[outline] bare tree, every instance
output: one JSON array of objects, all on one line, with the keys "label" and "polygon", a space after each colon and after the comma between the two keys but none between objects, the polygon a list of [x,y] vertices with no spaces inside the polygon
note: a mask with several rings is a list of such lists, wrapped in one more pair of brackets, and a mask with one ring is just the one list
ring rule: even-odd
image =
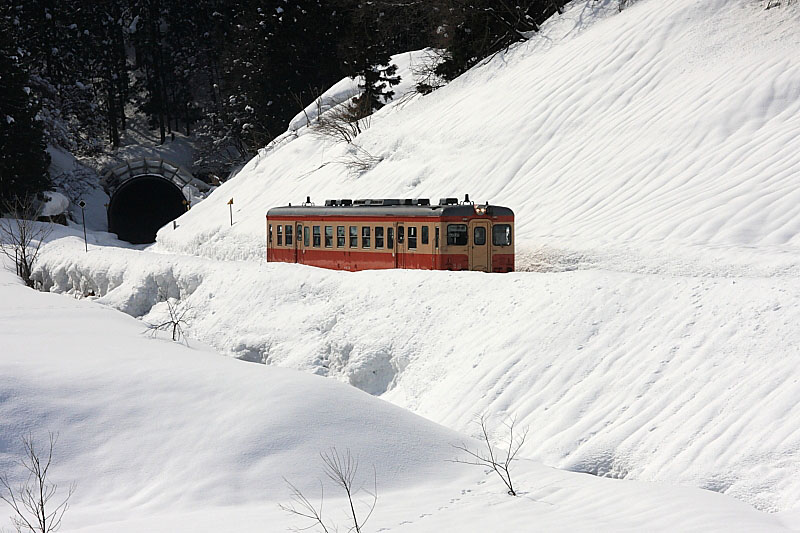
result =
[{"label": "bare tree", "polygon": [[148,324],[148,328],[154,335],[159,331],[167,331],[171,332],[172,340],[177,342],[187,338],[182,327],[188,325],[185,319],[186,315],[192,310],[191,306],[185,305],[181,306],[173,302],[169,299],[165,298],[168,308],[168,312],[169,316],[167,320],[157,324]]},{"label": "bare tree", "polygon": [[332,107],[333,104],[330,103],[326,106],[323,100],[321,92],[318,88],[310,87],[309,91],[314,97],[313,104],[315,109],[315,113],[313,117],[309,115],[306,104],[301,94],[291,91],[290,92],[291,97],[304,115],[306,122],[306,127],[311,127],[328,108]]},{"label": "bare tree", "polygon": [[[366,512],[359,513],[356,509],[356,496],[363,488],[354,486],[358,469],[358,459],[352,456],[349,449],[342,456],[334,447],[327,453],[321,453],[325,475],[337,486],[344,490],[347,497],[348,508],[347,513],[352,524],[347,531],[351,532],[362,533],[364,527],[374,511],[377,501],[377,476],[373,466],[373,476],[374,484],[372,492],[365,490],[372,500],[368,503]],[[294,485],[284,478],[291,490],[292,500],[289,505],[280,505],[280,509],[292,514],[312,521],[307,527],[295,528],[295,532],[316,528],[324,533],[328,533],[338,531],[336,524],[326,523],[323,518],[324,486],[320,481],[321,492],[319,505],[314,504]]]},{"label": "bare tree", "polygon": [[52,464],[54,447],[58,437],[50,432],[49,437],[49,446],[45,451],[37,450],[34,440],[31,435],[22,438],[26,457],[19,463],[28,474],[26,481],[18,485],[13,485],[6,474],[0,476],[0,499],[10,506],[13,511],[11,518],[17,532],[52,533],[59,529],[65,512],[68,508],[68,503],[75,490],[75,483],[69,486],[66,496],[51,502],[58,492],[58,485],[48,479],[50,468]]},{"label": "bare tree", "polygon": [[335,162],[344,166],[352,177],[356,177],[370,170],[383,160],[382,157],[373,155],[365,149],[354,143],[349,146],[348,153],[344,156],[335,161]]},{"label": "bare tree", "polygon": [[317,122],[312,131],[320,136],[334,139],[338,142],[351,143],[361,133],[370,127],[372,110],[366,98],[361,100],[354,98],[348,102],[342,103],[324,112],[317,117]]},{"label": "bare tree", "polygon": [[52,224],[36,221],[37,210],[35,198],[31,196],[17,197],[3,204],[1,211],[10,218],[0,219],[0,251],[15,263],[16,272],[28,287],[33,288],[35,284],[31,277],[32,272],[42,244],[52,231]]},{"label": "bare tree", "polygon": [[485,445],[485,449],[472,450],[463,443],[454,447],[464,452],[471,458],[467,459],[455,459],[454,462],[490,468],[500,477],[507,488],[510,495],[516,496],[517,492],[513,484],[511,474],[511,466],[527,437],[528,428],[523,429],[521,433],[516,431],[516,419],[513,418],[504,423],[507,433],[503,443],[507,450],[505,454],[499,453],[495,450],[492,444],[492,436],[487,426],[487,415],[482,415],[479,420],[481,439]]},{"label": "bare tree", "polygon": [[437,68],[447,57],[447,51],[442,48],[433,48],[425,51],[420,62],[411,66],[411,70],[415,81],[415,88],[418,93],[427,94],[446,85],[447,81],[437,73]]}]

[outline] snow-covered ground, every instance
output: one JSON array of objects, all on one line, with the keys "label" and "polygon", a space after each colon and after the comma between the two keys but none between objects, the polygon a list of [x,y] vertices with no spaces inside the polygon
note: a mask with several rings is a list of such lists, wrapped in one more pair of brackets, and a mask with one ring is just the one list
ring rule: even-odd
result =
[{"label": "snow-covered ground", "polygon": [[343,273],[295,265],[233,262],[97,247],[84,254],[79,237],[60,239],[46,247],[41,278],[46,290],[101,296],[99,301],[155,324],[163,321],[168,310],[164,298],[178,298],[187,313],[188,334],[236,357],[333,376],[453,428],[467,432],[475,415],[486,412],[516,417],[535,431],[525,450],[528,456],[562,468],[613,476],[688,484],[725,492],[766,510],[791,509],[800,495],[800,428],[794,408],[800,396],[800,336],[795,325],[800,321],[800,288],[795,277],[691,277],[590,270],[556,273],[518,273],[500,276],[466,273],[407,271]]},{"label": "snow-covered ground", "polygon": [[[522,455],[554,467],[656,483],[629,483],[550,471],[530,462],[522,475],[560,502],[522,510],[517,500],[491,499],[475,514],[466,511],[465,499],[442,504],[423,489],[409,501],[437,502],[428,525],[415,518],[410,530],[492,530],[497,511],[511,509],[504,529],[768,529],[779,526],[767,513],[747,522],[734,511],[718,523],[708,516],[689,518],[696,509],[720,509],[695,490],[665,487],[683,484],[723,493],[722,501],[737,508],[730,496],[763,511],[777,511],[796,528],[800,487],[800,383],[800,92],[800,2],[767,10],[754,0],[641,0],[621,13],[613,1],[577,0],[529,41],[491,59],[437,92],[386,106],[357,140],[358,149],[307,135],[285,137],[171,226],[160,231],[157,244],[146,251],[118,249],[99,235],[87,255],[76,231],[66,231],[44,249],[37,277],[48,290],[87,296],[149,322],[160,321],[168,310],[164,298],[175,298],[187,312],[189,335],[228,355],[334,377],[459,432],[471,432],[474,415],[514,416],[531,430]],[[311,198],[438,197],[464,194],[516,210],[519,273],[506,275],[403,271],[346,273],[264,262],[264,214],[269,207]],[[346,164],[363,149],[381,161],[367,173],[353,175]],[[550,475],[576,481],[575,490],[545,490]],[[643,501],[660,487],[667,491],[653,500],[664,506],[652,521]],[[241,374],[277,371],[229,360]],[[610,513],[624,523],[586,517],[586,509]],[[234,226],[229,226],[227,200],[234,198]],[[186,362],[188,372],[219,372]],[[197,510],[196,521],[206,523],[211,513]],[[250,507],[240,516],[266,516]]]},{"label": "snow-covered ground", "polygon": [[[0,291],[3,352],[0,361],[0,472],[10,472],[15,483],[23,472],[12,463],[21,457],[20,436],[30,435],[45,441],[48,432],[58,432],[54,465],[49,477],[63,489],[74,482],[76,489],[64,522],[64,531],[237,531],[243,529],[279,531],[308,524],[278,509],[291,501],[286,477],[317,503],[322,472],[320,452],[349,449],[360,460],[359,484],[371,489],[374,465],[379,501],[369,531],[449,531],[482,532],[501,527],[505,530],[634,531],[684,530],[775,531],[788,529],[794,518],[761,513],[731,498],[701,490],[606,479],[555,470],[527,460],[519,462],[515,471],[520,497],[507,496],[498,480],[480,469],[450,462],[459,455],[452,445],[474,441],[343,384],[304,373],[220,357],[194,340],[191,347],[147,335],[141,322],[95,303],[38,293],[24,287],[7,272],[0,272]],[[344,502],[328,482],[325,489],[324,517],[345,526]],[[0,527],[9,525],[2,507]],[[356,501],[370,500],[362,491]]]}]

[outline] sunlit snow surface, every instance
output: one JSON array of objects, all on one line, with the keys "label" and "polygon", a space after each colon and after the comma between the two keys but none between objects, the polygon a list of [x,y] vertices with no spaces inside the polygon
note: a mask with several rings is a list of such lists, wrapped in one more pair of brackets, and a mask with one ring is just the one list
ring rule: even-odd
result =
[{"label": "sunlit snow surface", "polygon": [[[382,161],[371,172],[352,176],[343,163],[354,149],[302,133],[259,155],[236,177],[161,233],[150,252],[95,246],[86,255],[77,236],[58,239],[44,250],[39,277],[48,290],[100,297],[99,301],[151,322],[164,317],[167,296],[191,306],[189,335],[233,356],[335,377],[459,432],[470,432],[476,413],[515,416],[532,430],[523,455],[559,468],[719,491],[768,512],[794,509],[800,497],[800,383],[800,93],[800,4],[765,10],[762,2],[747,0],[643,0],[619,14],[615,2],[576,1],[529,42],[517,46],[431,95],[383,109],[356,143]],[[517,215],[518,269],[530,271],[506,275],[402,271],[341,273],[294,265],[264,264],[264,214],[273,205],[329,198],[447,196],[462,194],[512,207]],[[609,484],[607,500],[590,491],[581,504],[616,509],[621,516],[638,515],[635,495],[645,489]],[[660,524],[594,524],[597,529],[714,529],[710,521],[679,524],[666,520]],[[227,200],[234,197],[234,226],[229,228]],[[563,529],[593,529],[586,524],[563,522]],[[727,525],[752,529],[745,523],[730,515]],[[418,522],[419,531],[447,530]],[[533,486],[546,485],[532,469]],[[549,515],[535,508],[533,521]],[[500,497],[497,506],[516,506]],[[247,365],[241,372],[263,372]]]},{"label": "sunlit snow surface", "polygon": [[[525,459],[514,470],[520,497],[509,497],[496,479],[481,469],[449,462],[460,456],[452,445],[474,441],[343,384],[291,370],[244,363],[216,355],[194,340],[192,348],[144,333],[143,323],[94,303],[32,292],[6,272],[0,272],[2,347],[0,362],[0,471],[11,473],[12,484],[20,480],[21,470],[13,464],[21,455],[20,436],[32,435],[44,442],[49,431],[59,433],[50,478],[64,489],[73,481],[77,488],[65,519],[63,531],[108,532],[238,531],[246,528],[273,532],[309,524],[278,509],[290,501],[286,477],[318,503],[320,478],[324,478],[319,454],[333,446],[357,455],[361,469],[356,485],[372,489],[373,466],[379,497],[377,509],[369,524],[369,531],[493,531],[500,524],[505,531],[622,531],[695,530],[764,531],[785,529],[788,518],[758,512],[737,500],[706,491],[600,478],[551,469]],[[325,518],[346,525],[345,503],[327,482],[324,502]],[[368,499],[363,491],[357,498],[359,513]],[[0,527],[10,524],[0,512]]]}]

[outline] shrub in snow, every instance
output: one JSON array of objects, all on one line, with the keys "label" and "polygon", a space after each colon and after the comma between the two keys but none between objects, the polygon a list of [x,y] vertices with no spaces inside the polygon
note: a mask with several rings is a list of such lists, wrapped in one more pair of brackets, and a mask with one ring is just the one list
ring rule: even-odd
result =
[{"label": "shrub in snow", "polygon": [[528,428],[524,428],[521,433],[516,431],[516,420],[512,419],[504,423],[508,432],[503,444],[506,449],[506,454],[500,453],[493,448],[492,441],[492,436],[487,426],[488,417],[484,415],[479,419],[480,431],[480,438],[486,449],[473,450],[464,444],[454,446],[468,455],[466,459],[457,458],[454,462],[490,468],[499,476],[507,488],[510,495],[516,496],[517,492],[513,485],[511,474],[511,463],[516,460],[519,451],[526,439]]},{"label": "shrub in snow", "polygon": [[[358,468],[358,460],[352,456],[349,449],[341,456],[335,447],[327,453],[321,454],[324,465],[325,476],[346,493],[348,508],[346,512],[352,524],[347,530],[360,533],[373,512],[377,501],[377,485],[376,474],[373,475],[373,492],[366,491],[371,498],[371,503],[359,505],[354,498],[362,489],[355,484]],[[326,523],[323,517],[323,504],[324,490],[321,490],[320,502],[318,506],[309,501],[302,491],[286,479],[291,490],[292,500],[289,505],[280,505],[281,509],[291,514],[310,520],[311,524],[301,530],[319,527],[326,533],[338,531],[338,525]],[[365,510],[359,514],[355,507],[361,507]]]},{"label": "shrub in snow", "polygon": [[27,473],[27,479],[16,486],[5,473],[0,477],[0,500],[4,501],[12,510],[11,520],[17,532],[48,533],[57,531],[60,527],[63,516],[67,509],[69,500],[74,492],[75,484],[70,485],[65,496],[61,496],[52,502],[58,492],[58,485],[49,480],[49,470],[52,465],[53,453],[57,436],[49,433],[49,447],[44,450],[37,449],[34,439],[30,435],[22,438],[25,456],[18,465]]},{"label": "shrub in snow", "polygon": [[354,98],[349,101],[338,105],[318,116],[317,121],[312,130],[315,134],[341,142],[350,143],[361,133],[370,127],[372,109],[368,100]]},{"label": "shrub in snow", "polygon": [[172,340],[177,342],[182,339],[186,340],[186,336],[182,328],[187,325],[185,318],[187,314],[192,310],[192,307],[186,305],[180,306],[169,299],[165,299],[168,310],[168,317],[162,322],[155,324],[148,324],[148,328],[154,336],[159,331],[166,331],[171,333]]},{"label": "shrub in snow", "polygon": [[33,288],[34,284],[31,275],[42,244],[52,231],[52,225],[48,223],[40,223],[35,220],[37,215],[36,200],[31,196],[16,199],[5,202],[0,210],[10,217],[0,220],[0,251],[14,263],[17,275],[21,277],[27,286]]}]

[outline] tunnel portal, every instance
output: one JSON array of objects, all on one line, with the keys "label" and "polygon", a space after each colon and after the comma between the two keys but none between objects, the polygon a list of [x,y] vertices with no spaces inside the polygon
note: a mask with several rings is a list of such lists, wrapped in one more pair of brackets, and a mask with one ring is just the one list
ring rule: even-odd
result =
[{"label": "tunnel portal", "polygon": [[182,192],[174,183],[159,175],[140,175],[122,183],[112,196],[108,208],[109,231],[117,234],[120,239],[135,244],[151,243],[155,241],[157,231],[166,224],[182,215],[186,210],[186,201]]},{"label": "tunnel portal", "polygon": [[160,158],[144,158],[128,161],[109,170],[105,173],[101,182],[110,199],[107,209],[109,231],[117,234],[120,239],[136,244],[154,243],[158,229],[182,215],[190,204],[184,194],[186,190],[190,199],[209,190],[209,186],[204,182],[194,177],[180,166]]}]

